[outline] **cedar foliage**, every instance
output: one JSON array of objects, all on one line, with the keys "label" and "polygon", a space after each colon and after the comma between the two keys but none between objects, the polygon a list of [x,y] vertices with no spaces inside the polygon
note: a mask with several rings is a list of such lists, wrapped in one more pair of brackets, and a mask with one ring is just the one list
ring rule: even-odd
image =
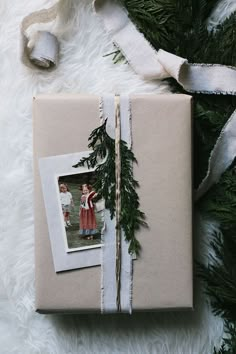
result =
[{"label": "cedar foliage", "polygon": [[[236,66],[236,14],[234,13],[222,23],[212,30],[207,29],[207,19],[219,2],[218,0],[119,0],[128,10],[131,19],[155,49],[161,48],[187,59],[191,62],[219,64]],[[222,235],[216,235],[211,244],[211,248],[215,252],[215,256],[209,256],[209,265],[199,265],[199,273],[206,284],[206,291],[210,298],[213,310],[216,315],[222,316],[225,322],[225,332],[226,336],[220,349],[215,349],[214,354],[236,354],[236,348],[236,176],[233,164],[223,175],[218,183],[199,201],[198,206],[203,214],[213,216],[221,223]],[[194,98],[194,179],[196,188],[206,173],[209,155],[223,126],[236,107],[236,97],[227,95],[220,96],[196,94]],[[173,91],[184,92],[174,80],[169,81]]]},{"label": "cedar foliage", "polygon": [[[98,198],[103,198],[105,201],[105,206],[110,212],[111,218],[112,220],[115,215],[116,186],[115,169],[115,140],[110,137],[106,131],[106,126],[107,120],[100,126],[92,131],[89,137],[89,143],[88,147],[92,149],[92,151],[88,157],[84,157],[74,166],[75,168],[87,165],[88,168],[95,168],[96,176],[96,182],[93,184],[98,194]],[[121,139],[120,143],[121,163],[121,201],[120,226],[124,231],[125,238],[129,243],[129,253],[139,255],[141,248],[140,244],[136,237],[136,232],[142,227],[147,227],[147,223],[145,221],[145,215],[139,208],[139,197],[136,190],[139,186],[138,182],[134,179],[133,172],[133,164],[137,162],[136,158],[125,142]]]}]

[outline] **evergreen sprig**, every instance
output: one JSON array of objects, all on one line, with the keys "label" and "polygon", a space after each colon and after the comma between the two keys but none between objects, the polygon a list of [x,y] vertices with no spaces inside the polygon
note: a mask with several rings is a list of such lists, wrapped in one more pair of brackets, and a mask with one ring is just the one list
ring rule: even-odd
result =
[{"label": "evergreen sprig", "polygon": [[214,350],[214,354],[235,354],[236,352],[236,322],[230,323],[226,321],[225,322],[225,337],[223,338],[223,342],[222,346],[219,350],[215,349]]},{"label": "evergreen sprig", "polygon": [[[224,232],[224,235],[216,233],[210,243],[211,249],[212,249],[208,265],[198,264],[198,275],[207,283],[206,292],[211,299],[212,308],[214,313],[222,317],[226,322],[234,322],[236,315],[236,259],[232,258],[232,251],[236,253],[236,229],[228,230],[228,232]],[[234,234],[234,238],[225,239],[229,234],[229,232]],[[224,287],[221,286],[223,282]]]},{"label": "evergreen sprig", "polygon": [[[106,120],[102,125],[92,131],[89,137],[90,144],[87,146],[93,150],[88,157],[84,157],[74,166],[75,168],[87,165],[88,168],[95,168],[96,180],[94,187],[99,197],[105,199],[105,206],[110,212],[111,218],[114,217],[116,208],[115,201],[116,197],[115,162],[115,141],[106,133]],[[137,162],[136,158],[125,142],[122,139],[120,143],[121,155],[121,204],[120,227],[124,230],[125,238],[129,244],[129,253],[139,255],[141,248],[141,246],[135,235],[138,230],[142,227],[147,227],[147,224],[145,220],[145,215],[139,208],[139,197],[136,190],[139,186],[138,182],[134,179],[133,172],[133,164]]]},{"label": "evergreen sprig", "polygon": [[[155,49],[163,49],[185,58],[190,62],[219,64],[236,66],[236,13],[234,13],[213,29],[208,29],[207,20],[220,0],[119,0],[127,9],[131,19]],[[206,290],[215,313],[224,319],[226,336],[221,349],[215,350],[215,354],[236,354],[236,314],[233,299],[236,293],[236,286],[235,282],[236,274],[235,264],[236,254],[235,240],[236,228],[236,203],[235,199],[236,183],[236,176],[234,172],[234,165],[232,165],[215,186],[198,202],[198,207],[203,215],[209,215],[220,222],[222,231],[222,239],[214,238],[210,244],[215,253],[215,257],[209,257],[209,266],[203,266],[200,274],[206,285]],[[223,126],[236,107],[236,96],[220,96],[197,94],[194,97],[194,182],[196,188],[206,173],[210,153]],[[174,80],[170,79],[169,81],[172,91],[186,93]]]}]

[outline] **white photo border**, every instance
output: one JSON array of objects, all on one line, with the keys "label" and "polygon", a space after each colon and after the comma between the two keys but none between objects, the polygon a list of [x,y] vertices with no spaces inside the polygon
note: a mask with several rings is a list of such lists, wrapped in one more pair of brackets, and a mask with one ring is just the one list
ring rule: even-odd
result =
[{"label": "white photo border", "polygon": [[63,225],[63,215],[62,215],[58,189],[58,177],[69,175],[94,172],[96,168],[92,168],[88,169],[87,166],[75,168],[72,166],[76,164],[84,157],[88,157],[91,151],[85,151],[76,153],[39,158],[39,168],[43,195],[46,214],[49,234],[55,271],[58,272],[75,269],[101,265],[101,251],[102,243],[98,245],[85,247],[86,248],[69,249],[69,253],[65,229]]}]

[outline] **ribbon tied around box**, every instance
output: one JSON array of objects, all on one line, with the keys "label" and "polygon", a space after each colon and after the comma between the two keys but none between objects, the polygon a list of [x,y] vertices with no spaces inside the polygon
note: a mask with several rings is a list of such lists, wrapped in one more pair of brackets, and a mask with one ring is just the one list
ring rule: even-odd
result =
[{"label": "ribbon tied around box", "polygon": [[[102,312],[132,312],[132,264],[133,258],[139,253],[140,245],[135,236],[136,230],[143,226],[147,226],[145,219],[145,214],[139,210],[139,198],[136,190],[138,183],[133,177],[133,164],[136,160],[131,148],[132,144],[131,137],[131,115],[130,104],[128,95],[115,96],[111,94],[101,97],[100,108],[101,125],[92,131],[89,138],[90,143],[89,147],[93,149],[89,157],[83,158],[73,167],[80,167],[85,165],[89,168],[96,168],[94,172],[99,174],[98,178],[99,182],[95,186],[96,191],[100,197],[105,201],[105,227],[102,236],[102,259],[101,266],[102,270],[101,293],[101,308]],[[121,172],[125,165],[125,172]]]},{"label": "ribbon tied around box", "polygon": [[[102,19],[105,29],[111,36],[113,42],[121,51],[134,71],[145,80],[163,79],[172,77],[188,92],[192,93],[236,95],[236,68],[222,65],[196,64],[191,64],[185,59],[160,49],[156,51],[138,30],[129,18],[127,12],[118,2],[109,0],[94,0],[94,8],[97,15]],[[108,238],[104,238],[102,270],[103,277],[102,284],[102,310],[108,312],[114,309],[131,312],[132,258],[128,251],[128,244],[124,240],[123,230],[117,227],[120,223],[120,174],[121,168],[120,145],[121,138],[131,146],[130,133],[130,127],[128,127],[129,105],[127,97],[121,95],[120,103],[114,100],[114,96],[108,95],[103,97],[102,106],[104,116],[108,118],[107,129],[109,134],[109,126],[115,134],[116,174],[116,226],[112,226],[116,233],[116,247],[110,248],[112,243]],[[42,22],[46,23],[54,20],[58,13],[58,1],[54,6],[48,9],[39,11],[28,16],[22,21],[23,53],[22,58],[24,63],[29,66],[36,66],[42,68],[51,68],[56,66],[58,62],[59,46],[56,36],[48,32],[40,32],[32,48],[27,29],[33,24]],[[196,201],[203,196],[213,184],[217,182],[222,174],[232,163],[236,155],[236,109],[223,128],[210,155],[207,173],[195,193]],[[112,261],[108,262],[105,260],[110,258],[113,253]],[[123,137],[128,132],[129,137]],[[127,116],[125,120],[121,117]]]}]

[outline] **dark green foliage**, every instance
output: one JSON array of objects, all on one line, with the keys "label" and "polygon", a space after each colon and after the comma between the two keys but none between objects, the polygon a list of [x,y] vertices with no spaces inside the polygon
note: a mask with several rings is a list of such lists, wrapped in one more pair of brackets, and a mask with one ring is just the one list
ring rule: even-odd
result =
[{"label": "dark green foliage", "polygon": [[230,323],[229,324],[226,320],[225,325],[225,338],[223,339],[223,343],[222,347],[218,350],[214,349],[214,354],[235,354],[236,352],[236,322]]},{"label": "dark green foliage", "polygon": [[161,47],[166,50],[172,48],[174,49],[174,28],[176,24],[176,16],[177,14],[175,1],[171,0],[162,0],[158,1],[148,0],[120,0],[127,9],[129,13],[130,17],[136,24],[139,29],[152,44],[157,50]]},{"label": "dark green foliage", "polygon": [[208,265],[198,264],[198,274],[206,284],[206,292],[210,299],[214,314],[220,316],[224,319],[225,327],[225,336],[222,347],[218,350],[215,349],[214,354],[236,354],[236,272],[236,260],[235,256],[236,252],[236,228],[235,225],[222,233],[224,234],[215,234],[210,243],[212,253],[209,257],[209,261]]},{"label": "dark green foliage", "polygon": [[[191,62],[220,64],[236,66],[236,14],[232,15],[216,28],[209,30],[206,23],[209,16],[219,1],[215,0],[119,0],[127,8],[130,17],[138,28],[156,49],[160,48],[186,58]],[[215,257],[209,257],[210,266],[200,266],[200,273],[206,284],[206,290],[209,296],[215,313],[225,319],[226,338],[220,351],[215,351],[215,354],[236,354],[236,348],[236,254],[236,176],[232,167],[224,174],[217,185],[213,188],[199,201],[198,206],[203,214],[216,218],[222,224],[222,238],[216,236],[210,245],[215,252]],[[206,172],[209,155],[223,126],[236,107],[236,96],[194,95],[194,176],[195,188],[199,185]],[[173,91],[182,93],[185,91],[171,78],[169,82]]]},{"label": "dark green foliage", "polygon": [[[109,137],[106,131],[106,121],[101,126],[93,130],[89,138],[90,144],[87,146],[93,150],[88,158],[84,158],[72,167],[77,167],[87,165],[88,168],[92,168],[96,167],[96,175],[97,179],[94,185],[94,187],[100,198],[104,198],[105,202],[105,207],[110,210],[111,218],[113,218],[115,214],[115,152],[115,141]],[[145,214],[139,210],[139,198],[136,190],[139,186],[137,181],[133,178],[133,163],[137,163],[134,155],[125,142],[121,140],[120,146],[121,150],[121,209],[120,226],[124,231],[126,240],[129,242],[129,252],[139,254],[141,246],[138,240],[136,239],[135,234],[142,226],[147,227],[147,223],[145,221]]]},{"label": "dark green foliage", "polygon": [[234,162],[231,167],[223,174],[219,183],[212,187],[212,188],[203,199],[199,201],[198,206],[201,210],[204,210],[205,214],[212,216],[217,220],[220,221],[222,230],[228,230],[232,228],[233,225],[236,229],[236,182],[236,175],[234,166],[236,166]]},{"label": "dark green foliage", "polygon": [[206,285],[205,290],[210,299],[212,308],[215,315],[221,316],[225,322],[225,334],[227,335],[224,340],[224,344],[218,352],[215,348],[214,354],[236,354],[236,262],[236,182],[235,163],[223,174],[219,183],[212,188],[203,199],[199,201],[198,206],[201,210],[205,212],[206,216],[210,215],[221,222],[222,235],[216,234],[210,242],[210,247],[213,253],[209,257],[209,261],[207,265],[201,264],[198,265],[198,275],[202,278]]},{"label": "dark green foliage", "polygon": [[[224,232],[224,236],[216,234],[210,244],[213,253],[209,257],[209,263],[207,266],[199,265],[199,271],[198,273],[207,284],[206,292],[210,296],[213,310],[216,315],[220,315],[227,321],[234,322],[236,315],[236,260],[233,256],[233,251],[236,255],[236,228],[233,228]],[[224,286],[221,286],[223,282]],[[231,237],[227,236],[231,235]]]},{"label": "dark green foliage", "polygon": [[[205,175],[208,164],[209,155],[214,146],[222,128],[236,107],[236,96],[216,96],[194,95],[194,115],[193,119],[194,127],[194,165],[195,169],[194,173],[195,183],[196,188]],[[235,180],[231,178],[233,182]]]}]

